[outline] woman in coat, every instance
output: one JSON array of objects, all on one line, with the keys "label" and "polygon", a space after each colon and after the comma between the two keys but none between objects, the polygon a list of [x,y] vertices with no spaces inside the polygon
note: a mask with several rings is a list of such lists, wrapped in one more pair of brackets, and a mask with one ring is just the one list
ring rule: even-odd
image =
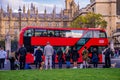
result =
[{"label": "woman in coat", "polygon": [[41,65],[42,59],[42,57],[43,53],[41,49],[39,48],[41,47],[38,47],[35,53],[35,61],[36,69],[38,64],[40,68]]},{"label": "woman in coat", "polygon": [[79,54],[76,48],[74,47],[73,46],[72,54],[73,66],[73,68],[77,68],[77,61],[79,57]]},{"label": "woman in coat", "polygon": [[94,68],[97,68],[98,64],[98,53],[96,48],[94,48],[93,51],[92,56],[92,60]]}]

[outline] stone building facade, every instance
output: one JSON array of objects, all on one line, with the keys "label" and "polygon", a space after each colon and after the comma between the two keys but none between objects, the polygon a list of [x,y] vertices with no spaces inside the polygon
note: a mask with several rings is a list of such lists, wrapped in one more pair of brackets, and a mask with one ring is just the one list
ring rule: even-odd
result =
[{"label": "stone building facade", "polygon": [[74,15],[78,14],[79,12],[79,5],[78,5],[73,1],[75,0],[65,0],[65,9],[60,11],[59,15],[57,12],[56,14],[56,7],[54,7],[52,13],[50,14],[48,14],[46,9],[45,9],[43,14],[39,14],[38,8],[35,7],[33,3],[31,3],[31,7],[27,9],[27,13],[26,10],[25,4],[23,7],[19,7],[18,11],[23,11],[21,12],[15,13],[13,12],[11,7],[8,4],[7,7],[7,12],[3,11],[3,9],[1,5],[0,12],[0,39],[4,39],[6,35],[7,34],[9,33],[11,37],[11,39],[14,39],[16,35],[17,36],[18,36],[20,29],[27,26],[32,26],[49,27],[69,27],[71,22],[74,17]]},{"label": "stone building facade", "polygon": [[21,28],[28,26],[32,26],[49,27],[69,27],[71,22],[78,16],[83,15],[84,15],[89,12],[99,13],[103,15],[104,19],[108,22],[106,30],[109,37],[111,37],[114,32],[119,28],[120,28],[120,0],[90,0],[90,4],[89,4],[84,8],[80,9],[80,8],[79,4],[75,3],[75,1],[73,0],[65,0],[65,9],[61,10],[61,12],[60,13],[56,13],[56,7],[54,7],[52,13],[50,14],[48,14],[46,9],[45,9],[43,14],[39,14],[38,8],[36,8],[31,2],[31,7],[27,9],[26,9],[25,5],[20,7],[20,8],[18,9],[23,11],[20,13],[14,13],[12,12],[12,8],[7,5],[7,12],[3,11],[2,6],[0,9],[0,39],[5,38],[6,33],[8,33],[9,32],[13,40],[18,33]]},{"label": "stone building facade", "polygon": [[89,12],[93,12],[98,14],[98,13],[103,15],[104,18],[107,22],[107,26],[106,31],[109,37],[111,37],[114,32],[119,28],[120,28],[120,10],[119,12],[120,8],[120,5],[119,7],[120,3],[120,0],[90,0],[90,4],[88,4],[84,9],[83,7],[80,11],[80,15],[84,15]]},{"label": "stone building facade", "polygon": [[103,18],[107,21],[107,26],[106,31],[108,36],[110,40],[111,42],[112,40],[112,44],[113,42],[115,48],[120,48],[120,0],[90,0],[90,4],[89,4],[84,8],[80,9],[80,11],[79,15],[84,15],[89,12],[93,12],[99,14],[97,13],[102,14]]}]

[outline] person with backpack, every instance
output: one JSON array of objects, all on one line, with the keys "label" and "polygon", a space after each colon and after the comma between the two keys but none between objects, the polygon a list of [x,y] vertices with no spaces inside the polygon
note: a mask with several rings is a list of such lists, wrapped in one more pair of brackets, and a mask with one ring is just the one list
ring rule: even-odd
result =
[{"label": "person with backpack", "polygon": [[19,56],[20,68],[20,69],[24,69],[25,65],[26,57],[27,51],[25,47],[24,48],[24,44],[20,49],[19,47],[19,52],[18,50]]}]

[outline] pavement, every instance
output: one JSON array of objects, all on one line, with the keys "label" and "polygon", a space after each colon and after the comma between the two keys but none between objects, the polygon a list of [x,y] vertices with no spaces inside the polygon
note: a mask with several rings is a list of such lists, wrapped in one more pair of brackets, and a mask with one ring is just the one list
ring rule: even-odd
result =
[{"label": "pavement", "polygon": [[115,68],[120,68],[120,56],[116,58],[112,58],[111,60],[111,64],[117,63],[116,64]]},{"label": "pavement", "polygon": [[[115,64],[116,62],[115,68],[120,68],[120,56],[116,58],[111,58],[111,64]],[[0,70],[10,70],[10,64],[9,60],[6,60],[5,63],[5,67],[2,69]],[[103,65],[105,64],[98,64],[98,68],[103,68]],[[36,69],[34,64],[30,65],[32,67],[32,69]],[[66,64],[63,64],[63,68],[66,68]],[[58,69],[58,64],[57,65],[56,63],[55,68]],[[93,68],[93,64],[90,64],[91,68]],[[72,66],[74,65],[72,64],[71,63],[71,68],[74,68]],[[81,65],[79,64],[78,63],[78,68],[81,68],[79,66]]]}]

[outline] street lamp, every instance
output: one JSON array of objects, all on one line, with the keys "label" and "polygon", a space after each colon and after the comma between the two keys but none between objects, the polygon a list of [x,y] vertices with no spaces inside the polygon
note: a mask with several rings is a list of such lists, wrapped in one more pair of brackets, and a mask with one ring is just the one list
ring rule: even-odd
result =
[{"label": "street lamp", "polygon": [[19,32],[21,29],[21,14],[22,10],[20,6],[19,7],[18,11],[19,15]]}]

